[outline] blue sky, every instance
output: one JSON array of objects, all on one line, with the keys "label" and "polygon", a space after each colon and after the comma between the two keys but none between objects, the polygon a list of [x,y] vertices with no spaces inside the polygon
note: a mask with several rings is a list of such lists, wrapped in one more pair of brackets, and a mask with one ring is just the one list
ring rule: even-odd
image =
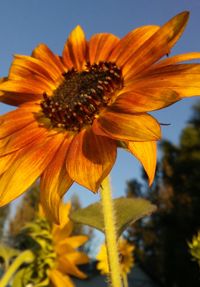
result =
[{"label": "blue sky", "polygon": [[[156,24],[161,25],[176,14],[184,10],[188,10],[191,12],[189,24],[183,36],[172,51],[173,54],[195,51],[200,51],[200,40],[199,31],[200,21],[199,17],[200,13],[200,0],[170,0],[166,1],[160,0],[105,0],[97,1],[87,0],[83,1],[59,0],[20,0],[16,1],[8,0],[2,0],[0,12],[0,37],[1,41],[0,50],[0,76],[6,76],[14,53],[29,55],[35,46],[39,43],[44,42],[56,53],[61,53],[66,39],[71,30],[78,24],[83,27],[88,39],[93,33],[104,32],[110,32],[121,37],[133,29],[139,26],[151,24]],[[154,113],[160,122],[169,123],[172,125],[163,127],[163,137],[177,143],[181,131],[191,114],[191,107],[197,100],[197,98],[191,98],[178,103],[173,106],[161,111]],[[126,186],[125,183],[134,177],[141,178],[140,166],[134,158],[129,154],[125,152],[119,152],[116,164],[113,169],[112,174],[113,193],[115,197],[123,195]],[[66,195],[66,199],[70,199],[71,195],[75,192],[80,196],[83,206],[93,202],[99,200],[99,195],[94,195],[75,184]],[[0,104],[0,112],[1,114],[12,109],[8,106]]]}]

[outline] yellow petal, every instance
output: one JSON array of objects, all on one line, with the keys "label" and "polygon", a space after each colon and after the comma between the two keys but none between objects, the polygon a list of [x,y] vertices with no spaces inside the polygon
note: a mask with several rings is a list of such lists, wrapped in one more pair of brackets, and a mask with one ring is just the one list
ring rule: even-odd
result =
[{"label": "yellow petal", "polygon": [[105,111],[105,112],[101,114],[100,118],[98,120],[99,126],[109,137],[119,140],[144,141],[150,141],[159,140],[161,137],[160,125],[153,117],[147,114],[132,114],[118,113],[114,111],[110,108]]},{"label": "yellow petal", "polygon": [[115,161],[116,157],[116,145],[114,141],[105,137],[98,136],[94,135],[92,131],[89,129],[87,130],[83,130],[76,136],[72,142],[68,151],[66,163],[67,170],[71,178],[78,183],[95,192],[97,191],[102,181],[109,173]]},{"label": "yellow petal", "polygon": [[73,248],[77,248],[81,246],[83,244],[88,240],[88,236],[82,235],[77,235],[79,236],[74,236],[68,237],[65,239],[65,243],[66,243],[73,247]]},{"label": "yellow petal", "polygon": [[87,277],[86,274],[79,270],[73,262],[74,261],[68,260],[68,254],[67,256],[63,256],[58,259],[58,269],[63,273],[64,273],[77,277],[81,279],[85,279]]},{"label": "yellow petal", "polygon": [[69,69],[73,67],[79,70],[81,70],[86,61],[87,43],[85,37],[85,35],[83,29],[79,26],[77,26],[70,34],[68,39],[66,43],[65,44],[62,57],[63,57],[63,61],[65,66]]},{"label": "yellow petal", "polygon": [[93,36],[92,36],[89,42],[89,58],[90,64],[97,63],[98,63],[101,61],[107,61],[112,51],[115,47],[119,41],[119,38],[112,34],[100,33]]},{"label": "yellow petal", "polygon": [[63,274],[59,271],[55,269],[53,269],[49,271],[48,275],[50,279],[50,280],[53,284],[54,287],[75,287],[75,286],[69,277],[64,274]]},{"label": "yellow petal", "polygon": [[149,180],[149,185],[151,185],[154,179],[156,166],[156,142],[152,141],[148,142],[133,142],[129,141],[127,144],[129,151],[140,161],[144,168],[148,176]]},{"label": "yellow petal", "polygon": [[48,218],[53,221],[59,224],[62,220],[63,214],[62,206],[63,206],[62,201],[62,197],[72,184],[73,182],[67,173],[65,165],[66,153],[72,138],[69,137],[68,136],[60,146],[60,147],[54,156],[52,160],[44,171],[41,177],[41,192],[40,199],[43,207]]}]

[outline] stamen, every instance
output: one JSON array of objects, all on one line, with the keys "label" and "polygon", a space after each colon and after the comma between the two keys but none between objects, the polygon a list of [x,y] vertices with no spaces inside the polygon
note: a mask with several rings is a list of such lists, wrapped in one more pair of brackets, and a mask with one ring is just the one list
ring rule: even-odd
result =
[{"label": "stamen", "polygon": [[43,100],[41,103],[41,107],[44,114],[47,118],[49,118],[53,127],[60,127],[70,131],[79,131],[84,127],[92,124],[94,119],[98,117],[100,110],[108,105],[115,91],[121,89],[123,85],[123,82],[121,70],[117,67],[115,63],[109,62],[101,62],[98,64],[94,64],[86,63],[86,70],[79,72],[73,69],[63,74],[63,81],[54,92],[52,96],[48,96],[45,92],[43,95]]}]

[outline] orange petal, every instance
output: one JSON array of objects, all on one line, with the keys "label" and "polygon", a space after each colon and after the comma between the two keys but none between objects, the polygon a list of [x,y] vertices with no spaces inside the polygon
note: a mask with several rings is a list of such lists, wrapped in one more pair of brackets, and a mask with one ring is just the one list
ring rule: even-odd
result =
[{"label": "orange petal", "polygon": [[2,92],[0,95],[0,102],[10,105],[14,106],[18,106],[25,103],[35,101],[37,101],[41,99],[41,95],[26,94],[16,93],[17,92],[12,93],[6,92]]},{"label": "orange petal", "polygon": [[[38,126],[38,123],[35,121],[27,125],[23,128],[17,131],[10,136],[8,141],[5,147],[0,147],[0,155],[5,155],[9,153],[11,153],[24,147],[27,145],[32,143],[36,141],[40,138],[45,138],[48,132],[48,131],[46,128]],[[5,141],[8,139],[6,138],[4,141]]]},{"label": "orange petal", "polygon": [[0,83],[0,91],[11,92],[19,93],[43,95],[44,92],[48,93],[46,94],[51,94],[52,91],[48,85],[36,79],[30,78],[26,78],[28,79],[9,80],[2,83]]},{"label": "orange petal", "polygon": [[38,178],[49,163],[52,159],[58,148],[61,142],[62,135],[58,135],[45,141],[43,139],[39,139],[37,143],[32,144],[28,146],[24,150],[23,155],[20,155],[13,164],[0,178],[0,206],[5,205],[13,200],[22,194],[25,190],[29,188],[34,181]]},{"label": "orange petal", "polygon": [[51,65],[52,69],[54,69],[58,76],[58,77],[61,76],[64,71],[64,68],[61,62],[57,56],[56,58],[56,55],[44,44],[39,44],[33,51],[31,55],[37,59],[41,60],[41,61],[50,65]]},{"label": "orange petal", "polygon": [[53,68],[51,64],[47,62],[45,62],[39,59],[33,58],[35,57],[20,55],[15,55],[14,62],[15,63],[37,74],[46,77],[44,78],[49,78],[53,80],[55,82],[60,76],[60,72]]},{"label": "orange petal", "polygon": [[186,25],[189,16],[189,12],[182,12],[174,17],[160,28],[157,32],[144,43],[136,52],[131,55],[125,64],[123,71],[124,77],[127,81],[140,72],[144,70],[154,63],[163,56],[169,53],[171,48],[175,43],[181,35]]},{"label": "orange petal", "polygon": [[138,113],[151,111],[161,109],[170,105],[180,100],[181,99],[179,95],[174,91],[166,88],[145,88],[137,89],[133,86],[132,91],[130,87],[124,92],[124,93],[120,95],[112,105],[112,109],[123,113]]},{"label": "orange petal", "polygon": [[149,185],[151,185],[154,179],[156,166],[156,142],[152,141],[148,142],[130,142],[130,140],[127,144],[129,151],[140,161],[144,168],[148,176],[149,180]]},{"label": "orange petal", "polygon": [[45,214],[53,221],[59,224],[61,221],[61,216],[60,211],[62,203],[62,198],[65,193],[69,188],[73,182],[69,176],[66,170],[65,164],[66,154],[67,150],[72,139],[71,137],[67,137],[64,141],[57,152],[54,157],[45,170],[41,177],[41,194],[40,198],[42,205],[45,210]]},{"label": "orange petal", "polygon": [[190,60],[200,59],[200,52],[192,52],[188,53],[177,55],[170,57],[164,59],[160,61],[151,67],[150,69],[160,68],[166,66],[179,63],[179,62],[192,61]]},{"label": "orange petal", "polygon": [[147,114],[130,114],[118,113],[114,111],[111,108],[106,111],[102,113],[98,120],[99,127],[110,137],[119,140],[143,141],[152,141],[159,140],[161,137],[160,125],[153,117]]},{"label": "orange petal", "polygon": [[112,34],[100,33],[93,36],[92,36],[89,42],[89,60],[90,64],[97,63],[101,61],[107,61],[108,58],[115,47],[119,41],[119,38]]},{"label": "orange petal", "polygon": [[112,61],[116,62],[118,66],[123,66],[130,56],[152,36],[159,28],[159,26],[144,26],[136,29],[130,32],[124,37],[120,40],[111,54],[109,58],[110,61]]},{"label": "orange petal", "polygon": [[35,117],[35,113],[37,113],[39,109],[39,106],[35,105],[27,105],[10,112],[9,112],[4,115],[0,117],[0,137],[1,139],[8,136],[30,124],[36,120]]},{"label": "orange petal", "polygon": [[136,90],[141,88],[144,89],[162,89],[167,88],[173,90],[178,93],[180,97],[184,97],[199,96],[200,92],[200,64],[174,64],[176,65],[171,65],[163,67],[157,69],[153,69],[146,74],[135,82],[134,86]]},{"label": "orange petal", "polygon": [[63,57],[63,61],[65,66],[69,69],[73,67],[79,70],[81,70],[83,66],[84,63],[86,63],[87,43],[86,41],[84,32],[80,26],[77,26],[70,34],[68,39],[66,43],[65,44],[62,57]]},{"label": "orange petal", "polygon": [[115,161],[116,155],[116,145],[114,141],[105,137],[98,136],[94,135],[90,129],[86,130],[82,130],[79,134],[77,134],[74,138],[69,148],[67,156],[66,164],[67,170],[71,178],[78,183],[91,190],[96,193],[103,179],[107,176],[111,169]]},{"label": "orange petal", "polygon": [[0,175],[1,175],[11,167],[18,157],[20,155],[18,154],[22,152],[21,151],[17,151],[17,152],[11,154],[5,155],[7,156],[0,157]]},{"label": "orange petal", "polygon": [[75,286],[71,280],[69,276],[63,274],[59,271],[56,269],[51,269],[48,273],[49,278],[51,282],[52,282],[54,287],[75,287]]},{"label": "orange petal", "polygon": [[36,81],[40,86],[40,83],[43,84],[49,88],[47,89],[55,89],[56,87],[55,85],[49,77],[48,79],[43,76],[33,73],[33,71],[27,69],[20,65],[16,64],[16,61],[11,65],[9,73],[9,80],[18,81],[26,79],[32,79]]}]

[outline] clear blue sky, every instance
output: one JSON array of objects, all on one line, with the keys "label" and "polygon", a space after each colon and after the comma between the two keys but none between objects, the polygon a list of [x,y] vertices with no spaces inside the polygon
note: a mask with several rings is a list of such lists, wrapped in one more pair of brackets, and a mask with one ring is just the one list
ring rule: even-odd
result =
[{"label": "clear blue sky", "polygon": [[[200,22],[200,0],[167,0],[102,0],[98,1],[92,0],[19,0],[2,0],[0,10],[0,76],[6,76],[14,53],[29,55],[33,49],[38,43],[43,42],[47,44],[55,53],[61,53],[65,40],[72,29],[79,23],[84,29],[88,38],[94,33],[103,32],[111,32],[121,37],[131,30],[139,26],[151,24],[156,24],[161,25],[176,14],[184,10],[188,10],[191,12],[189,24],[183,36],[176,46],[172,51],[173,54],[195,51],[200,51],[200,36],[199,32]],[[154,113],[161,122],[172,124],[163,128],[163,137],[177,143],[181,131],[188,119],[191,113],[191,107],[197,100],[197,98],[193,98],[178,103],[173,106],[159,112]],[[116,164],[112,172],[113,194],[117,197],[124,194],[125,186],[126,181],[135,177],[140,178],[140,166],[134,158],[129,154],[125,152],[119,152]],[[84,206],[99,199],[99,195],[94,195],[90,192],[76,185],[67,193],[66,199],[69,199],[71,195],[75,192],[79,195]],[[12,109],[8,106],[0,104],[0,114]]]}]

